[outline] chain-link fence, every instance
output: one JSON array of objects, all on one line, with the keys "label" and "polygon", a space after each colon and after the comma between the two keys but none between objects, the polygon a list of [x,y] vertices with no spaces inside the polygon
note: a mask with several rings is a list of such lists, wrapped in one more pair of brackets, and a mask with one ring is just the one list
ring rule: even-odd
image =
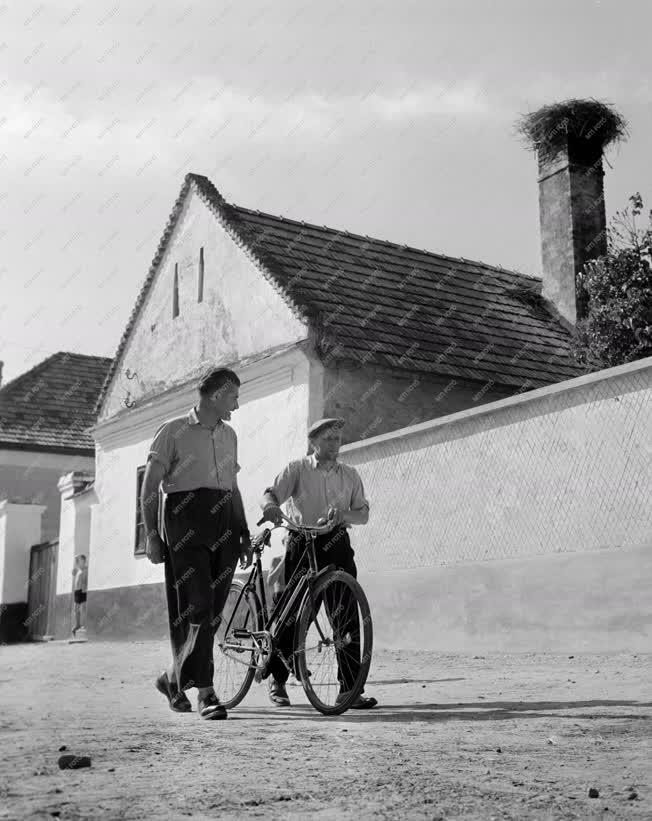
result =
[{"label": "chain-link fence", "polygon": [[357,566],[368,571],[408,568],[559,553],[633,547],[652,543],[652,358],[641,362],[538,391],[534,395],[500,401],[492,409],[458,414],[452,421],[436,420],[423,430],[387,436],[375,444],[362,442],[343,449],[342,460],[359,468],[371,506],[370,524],[353,530]]}]

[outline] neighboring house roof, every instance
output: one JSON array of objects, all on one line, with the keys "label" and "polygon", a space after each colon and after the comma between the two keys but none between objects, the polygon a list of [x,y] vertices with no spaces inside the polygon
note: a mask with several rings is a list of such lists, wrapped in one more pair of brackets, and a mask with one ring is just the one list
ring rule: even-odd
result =
[{"label": "neighboring house roof", "polygon": [[93,455],[94,441],[92,435],[86,431],[96,420],[94,409],[112,360],[108,358],[59,351],[0,388],[0,448],[6,448]]},{"label": "neighboring house roof", "polygon": [[374,363],[412,371],[528,389],[575,377],[584,372],[575,362],[570,352],[570,333],[541,295],[541,280],[496,266],[446,256],[343,231],[262,213],[227,203],[207,177],[188,173],[124,333],[98,403],[98,411],[180,215],[191,186],[202,197],[226,230],[239,242],[297,314],[314,328],[322,356]]}]

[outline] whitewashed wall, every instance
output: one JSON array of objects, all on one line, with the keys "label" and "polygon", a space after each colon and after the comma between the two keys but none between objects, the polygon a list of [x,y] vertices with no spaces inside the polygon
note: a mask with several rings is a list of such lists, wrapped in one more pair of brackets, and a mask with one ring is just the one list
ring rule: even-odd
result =
[{"label": "whitewashed wall", "polygon": [[[170,242],[129,339],[113,383],[106,398],[100,417],[102,421],[124,409],[123,400],[129,390],[132,400],[155,394],[186,381],[194,370],[202,365],[240,361],[268,349],[293,343],[308,336],[307,326],[295,317],[283,299],[264,277],[242,248],[231,238],[201,198],[191,190]],[[197,300],[199,255],[203,246],[205,265],[203,302]],[[179,287],[179,315],[173,319],[172,302],[175,263],[178,267]],[[137,375],[129,381],[125,375],[126,368]]]},{"label": "whitewashed wall", "polygon": [[42,516],[46,506],[34,504],[15,504],[3,499],[0,503],[0,605],[26,602],[28,597],[28,584],[31,547],[40,541]]},{"label": "whitewashed wall", "polygon": [[636,546],[649,542],[652,531],[652,360],[573,380],[343,447],[342,459],[360,468],[375,504],[371,524],[359,531],[362,542],[370,546],[360,559],[371,568],[381,563],[403,568],[583,550]]},{"label": "whitewashed wall", "polygon": [[81,471],[67,473],[59,479],[58,488],[61,499],[60,504],[61,508],[58,547],[56,590],[57,595],[72,594],[73,580],[72,572],[75,565],[75,556],[84,554],[89,559],[90,543],[91,510],[96,498],[93,487],[86,489],[86,485],[94,478],[93,474]]},{"label": "whitewashed wall", "polygon": [[354,529],[356,561],[373,604],[380,642],[400,646],[423,646],[444,650],[547,650],[578,649],[649,650],[652,639],[652,445],[652,358],[524,394],[344,447],[341,458],[360,469],[372,505],[369,525]]}]

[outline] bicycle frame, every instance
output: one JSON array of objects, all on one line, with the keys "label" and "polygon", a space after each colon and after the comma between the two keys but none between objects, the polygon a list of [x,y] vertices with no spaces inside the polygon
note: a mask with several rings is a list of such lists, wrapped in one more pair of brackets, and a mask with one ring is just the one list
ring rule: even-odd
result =
[{"label": "bicycle frame", "polygon": [[[270,645],[270,654],[276,652],[286,667],[291,670],[289,663],[274,646],[274,639],[286,625],[292,611],[298,612],[298,605],[304,598],[306,591],[310,594],[315,581],[319,576],[335,568],[330,564],[319,571],[315,551],[315,532],[307,529],[304,533],[306,545],[296,568],[278,601],[274,605],[270,614],[268,612],[261,557],[264,543],[254,549],[255,561],[248,578],[239,595],[225,629],[225,636],[229,635],[233,618],[243,597],[251,589],[258,595],[261,604],[263,620],[263,629],[252,631],[240,628],[233,629],[234,638],[251,638],[259,653],[264,653],[263,641],[267,640]],[[242,650],[242,645],[229,642],[224,642],[220,645],[222,649]],[[307,552],[308,556],[308,571],[300,565]],[[322,640],[326,641],[320,626],[315,624]],[[240,662],[249,666],[253,666],[245,662]]]}]

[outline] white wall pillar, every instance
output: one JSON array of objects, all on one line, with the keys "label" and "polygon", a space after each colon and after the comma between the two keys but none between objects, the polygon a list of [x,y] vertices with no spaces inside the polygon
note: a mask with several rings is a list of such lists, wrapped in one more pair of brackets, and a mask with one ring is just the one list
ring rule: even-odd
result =
[{"label": "white wall pillar", "polygon": [[30,548],[41,541],[41,517],[47,506],[43,505],[12,503],[5,500],[0,502],[0,604],[10,604],[26,602],[28,597],[27,589],[29,572]]},{"label": "white wall pillar", "polygon": [[93,489],[88,487],[95,477],[92,473],[74,471],[64,475],[59,479],[58,486],[61,496],[61,507],[56,594],[72,593],[72,573],[75,557],[80,554],[86,555],[88,564],[90,560],[91,507],[97,500]]}]

